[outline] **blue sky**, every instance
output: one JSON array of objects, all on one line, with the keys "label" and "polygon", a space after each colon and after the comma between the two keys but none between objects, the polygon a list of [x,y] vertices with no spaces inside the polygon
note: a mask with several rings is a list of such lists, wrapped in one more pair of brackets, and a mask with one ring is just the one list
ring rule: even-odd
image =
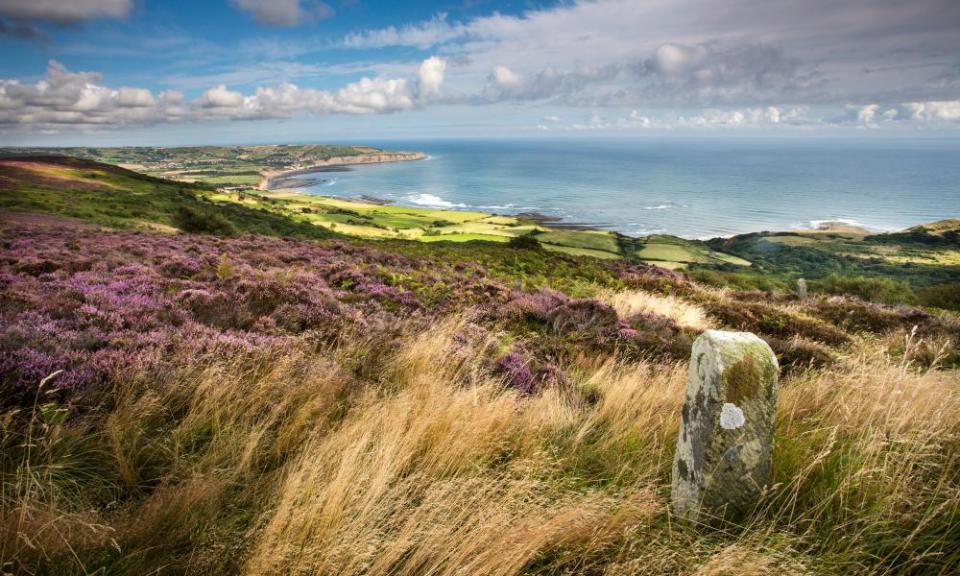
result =
[{"label": "blue sky", "polygon": [[960,124],[960,2],[949,0],[576,0],[561,2],[306,0],[30,0],[0,0],[0,144],[165,144],[306,141],[420,137],[637,135],[670,133],[893,134],[955,134]]}]

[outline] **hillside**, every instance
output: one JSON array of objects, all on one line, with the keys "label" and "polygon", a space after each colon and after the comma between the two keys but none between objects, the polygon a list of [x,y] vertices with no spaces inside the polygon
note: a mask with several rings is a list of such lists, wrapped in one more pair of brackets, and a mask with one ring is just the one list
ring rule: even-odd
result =
[{"label": "hillside", "polygon": [[245,232],[273,235],[288,235],[316,238],[332,236],[326,230],[305,224],[254,206],[238,204],[216,204],[210,199],[216,190],[207,186],[159,179],[118,167],[81,159],[59,156],[18,156],[11,158],[0,158],[0,209],[55,214],[76,218],[110,227],[172,232],[180,230],[204,231],[230,235]]},{"label": "hillside", "polygon": [[219,186],[242,187],[257,187],[270,175],[296,170],[335,159],[360,162],[372,160],[379,161],[383,151],[369,147],[334,145],[264,145],[258,146],[140,147],[101,148],[93,147],[61,148],[0,148],[0,156],[37,155],[47,156],[62,155],[116,165],[161,178],[190,182],[199,182]]},{"label": "hillside", "polygon": [[700,266],[699,279],[716,283],[784,289],[792,289],[798,278],[806,278],[815,289],[833,293],[852,293],[868,299],[890,303],[919,303],[960,310],[960,302],[954,294],[960,294],[960,227],[956,220],[948,220],[899,232],[876,234],[859,231],[762,232],[712,240],[708,242],[711,247],[752,261],[750,269],[734,269],[728,266]]},{"label": "hillside", "polygon": [[[69,574],[269,574],[444,575],[665,574],[948,574],[960,561],[960,351],[960,317],[932,308],[884,304],[812,289],[807,298],[775,286],[804,268],[774,270],[771,290],[720,288],[695,279],[698,273],[758,279],[781,260],[765,251],[791,245],[766,234],[731,239],[713,249],[672,237],[631,239],[581,231],[530,228],[537,242],[421,242],[346,236],[340,225],[403,228],[418,218],[447,218],[447,226],[534,226],[470,213],[425,214],[387,206],[362,210],[327,199],[235,193],[154,178],[84,160],[36,157],[0,160],[0,378],[3,432],[0,448],[0,563],[12,573]],[[773,488],[742,523],[705,526],[681,524],[670,512],[670,472],[692,341],[707,328],[754,331],[772,346],[782,367]],[[827,255],[856,248],[905,250],[907,238],[796,235]],[[598,258],[542,249],[550,242],[614,255]],[[646,264],[640,257],[691,264],[691,274]],[[754,253],[753,267],[720,255]],[[946,253],[952,240],[941,224],[935,231]],[[927,230],[907,233],[928,250]],[[692,250],[703,250],[717,262],[693,260]],[[336,227],[316,223],[320,216],[339,219]]]},{"label": "hillside", "polygon": [[[430,242],[506,242],[520,236],[532,236],[548,251],[607,259],[630,258],[650,259],[665,267],[682,268],[694,262],[746,264],[741,260],[714,251],[703,243],[668,237],[630,239],[608,231],[553,229],[524,218],[466,211],[449,211],[384,205],[300,194],[291,191],[261,192],[255,189],[229,190],[201,183],[191,183],[154,178],[116,166],[67,157],[21,155],[0,159],[0,208],[49,213],[77,217],[111,227],[173,230],[186,228],[195,232],[207,225],[210,232],[229,233],[249,232],[316,237],[324,237],[338,234],[373,239],[400,239]],[[213,214],[220,214],[231,222],[232,229],[216,224]],[[184,217],[182,209],[200,211],[198,217]],[[111,203],[102,202],[105,190],[111,193]],[[192,149],[195,158],[207,158]],[[216,156],[202,161],[215,162]]]}]

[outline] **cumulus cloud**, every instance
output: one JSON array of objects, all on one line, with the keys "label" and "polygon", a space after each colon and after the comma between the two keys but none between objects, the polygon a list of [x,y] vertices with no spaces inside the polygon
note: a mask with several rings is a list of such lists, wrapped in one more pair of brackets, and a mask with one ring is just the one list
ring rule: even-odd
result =
[{"label": "cumulus cloud", "polygon": [[41,21],[63,24],[69,24],[89,20],[103,18],[121,18],[129,14],[133,6],[133,0],[0,0],[0,15],[16,20]]},{"label": "cumulus cloud", "polygon": [[732,44],[715,41],[694,45],[685,45],[670,43],[659,46],[646,58],[633,67],[642,81],[636,89],[636,94],[648,102],[654,100],[676,104],[705,103],[710,104],[761,101],[787,94],[797,97],[808,97],[821,83],[819,70],[811,66],[804,67],[798,60],[786,56],[782,49],[766,44]]},{"label": "cumulus cloud", "polygon": [[[0,80],[0,130],[60,130],[75,127],[110,127],[184,121],[245,120],[293,117],[300,114],[382,114],[400,112],[449,100],[443,95],[447,62],[441,57],[429,57],[406,77],[368,76],[334,90],[309,89],[289,82],[259,87],[247,94],[217,83],[191,101],[178,91],[153,92],[141,87],[124,86],[116,88],[105,85],[100,73],[71,71],[57,61],[50,61],[45,77],[31,84],[12,79]],[[887,104],[873,103],[847,106],[843,115],[832,118],[812,116],[808,107],[800,105],[775,105],[740,107],[709,107],[680,114],[654,109],[603,109],[591,113],[584,121],[565,125],[556,114],[542,117],[538,127],[544,130],[588,130],[716,128],[767,128],[777,126],[843,125],[852,126],[957,127],[960,123],[960,100],[919,100]],[[505,66],[496,66],[487,77],[487,89],[497,91],[495,97],[525,98],[547,93],[545,87],[555,87],[557,82],[583,82],[584,78],[602,78],[604,73],[576,72],[522,75]],[[670,57],[671,74],[686,74],[686,60]]]},{"label": "cumulus cloud", "polygon": [[887,105],[874,103],[858,106],[847,106],[845,115],[834,122],[840,124],[852,124],[868,127],[876,127],[898,125],[925,126],[930,127],[955,125],[960,122],[960,100],[940,100],[936,101],[918,101]]},{"label": "cumulus cloud", "polygon": [[760,44],[741,44],[712,41],[696,45],[664,44],[652,50],[648,55],[625,62],[596,65],[577,64],[567,70],[550,66],[526,74],[498,63],[492,67],[481,92],[482,99],[489,102],[504,100],[544,100],[559,104],[579,106],[692,106],[755,104],[777,99],[787,92],[794,98],[813,97],[821,82],[818,71],[812,67],[804,67],[777,48]]},{"label": "cumulus cloud", "polygon": [[910,118],[927,122],[954,122],[960,120],[960,100],[946,101],[911,102],[903,105],[904,109],[909,112]]},{"label": "cumulus cloud", "polygon": [[181,92],[167,91],[155,94],[145,88],[129,87],[111,88],[102,84],[101,74],[91,72],[72,72],[58,62],[51,60],[44,78],[33,84],[23,84],[16,80],[0,80],[0,129],[24,128],[61,129],[71,127],[141,125],[188,120],[198,121],[222,119],[249,120],[271,118],[287,118],[301,113],[316,114],[367,114],[390,113],[413,109],[439,93],[443,80],[444,61],[438,58],[430,58],[420,66],[415,84],[405,78],[363,78],[332,91],[303,88],[289,82],[256,88],[252,94],[246,95],[222,84],[209,88],[193,101],[188,101]]},{"label": "cumulus cloud", "polygon": [[231,0],[232,4],[238,8],[251,14],[257,22],[267,25],[274,26],[291,27],[314,22],[331,17],[335,13],[329,5],[319,0]]},{"label": "cumulus cloud", "polygon": [[439,96],[444,79],[447,64],[445,60],[436,56],[432,56],[422,62],[418,71],[418,89],[420,98],[423,100]]},{"label": "cumulus cloud", "polygon": [[123,107],[128,107],[141,108],[154,106],[156,102],[151,92],[146,89],[139,88],[121,87],[117,93],[117,105]]},{"label": "cumulus cloud", "polygon": [[229,90],[226,86],[221,84],[221,85],[211,88],[204,92],[197,102],[201,108],[216,109],[227,109],[236,108],[242,106],[244,102],[244,97],[242,93]]},{"label": "cumulus cloud", "polygon": [[356,114],[392,112],[414,108],[413,99],[407,81],[403,79],[364,78],[359,81],[349,84],[337,92],[331,111]]},{"label": "cumulus cloud", "polygon": [[72,73],[58,62],[50,61],[46,76],[35,84],[22,84],[16,80],[0,80],[0,125],[14,125],[44,127],[56,125],[104,125],[130,123],[146,123],[177,118],[177,110],[169,110],[165,99],[159,106],[149,90],[126,88],[115,90],[98,84],[101,78],[99,74],[86,72]]},{"label": "cumulus cloud", "polygon": [[482,94],[483,100],[492,101],[513,99],[522,100],[545,100],[559,98],[569,101],[574,99],[586,89],[613,79],[619,74],[617,66],[596,67],[580,66],[568,71],[560,70],[550,67],[529,75],[523,75],[503,65],[498,65],[493,67],[487,78],[487,82]]},{"label": "cumulus cloud", "polygon": [[810,126],[822,123],[823,120],[809,116],[809,109],[802,107],[767,106],[763,107],[722,109],[709,109],[683,114],[671,113],[649,114],[633,109],[625,115],[612,115],[593,112],[582,122],[577,122],[567,125],[551,125],[543,122],[537,127],[543,130],[549,129],[581,131],[612,131],[653,129],[665,131],[692,129],[749,129],[766,128],[777,125],[802,126]]},{"label": "cumulus cloud", "polygon": [[809,118],[807,108],[793,108],[785,110],[776,106],[723,110],[711,109],[698,114],[678,116],[672,123],[677,127],[715,128],[762,127],[782,124],[799,125],[819,124],[819,120]]},{"label": "cumulus cloud", "polygon": [[[843,0],[738,0],[734,2],[704,2],[700,0],[576,0],[512,15],[496,13],[456,22],[442,14],[416,24],[362,31],[345,37],[341,45],[362,48],[401,46],[437,51],[452,61],[463,56],[469,61],[452,72],[447,80],[452,89],[467,93],[486,92],[487,99],[545,99],[577,106],[668,107],[755,106],[776,102],[841,105],[850,101],[939,100],[955,97],[955,60],[944,56],[960,52],[960,3],[953,0]],[[489,78],[495,67],[504,67],[526,81],[523,89],[506,81]],[[618,71],[598,79],[574,73],[577,69]]]}]

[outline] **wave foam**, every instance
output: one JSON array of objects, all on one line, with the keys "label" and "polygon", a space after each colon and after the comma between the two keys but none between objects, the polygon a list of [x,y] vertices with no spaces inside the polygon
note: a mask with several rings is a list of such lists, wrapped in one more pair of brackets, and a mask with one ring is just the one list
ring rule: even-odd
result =
[{"label": "wave foam", "polygon": [[827,224],[836,223],[844,224],[850,226],[863,228],[867,228],[860,222],[851,218],[836,217],[836,218],[823,219],[819,220],[811,220],[804,224],[796,225],[793,228],[816,230],[820,229]]},{"label": "wave foam", "polygon": [[461,203],[453,203],[443,199],[435,195],[426,193],[422,193],[405,197],[406,200],[416,205],[440,208],[464,208],[468,206]]},{"label": "wave foam", "polygon": [[648,206],[643,207],[644,210],[664,210],[676,208],[686,208],[688,205],[669,203],[665,203],[661,204]]}]

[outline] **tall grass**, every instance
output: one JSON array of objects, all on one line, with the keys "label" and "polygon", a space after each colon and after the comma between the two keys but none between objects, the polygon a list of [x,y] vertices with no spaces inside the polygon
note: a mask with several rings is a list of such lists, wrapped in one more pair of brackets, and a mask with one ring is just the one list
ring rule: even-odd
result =
[{"label": "tall grass", "polygon": [[265,352],[229,361],[195,365],[139,380],[112,392],[105,411],[64,420],[41,399],[31,413],[6,414],[1,475],[4,571],[31,573],[338,574],[707,574],[947,574],[960,563],[960,389],[956,371],[924,370],[886,356],[878,342],[862,341],[831,368],[796,373],[783,380],[778,410],[775,486],[745,524],[709,528],[677,524],[669,513],[669,476],[686,374],[685,364],[622,363],[600,358],[588,368],[570,367],[571,382],[527,396],[503,383],[479,359],[490,342],[462,338],[470,318],[452,318],[391,347],[359,333],[334,345],[283,354]]},{"label": "tall grass", "polygon": [[702,331],[713,327],[705,311],[698,306],[675,296],[637,290],[605,291],[598,295],[600,299],[613,306],[620,316],[626,318],[638,314],[654,314],[670,318],[681,327],[697,331]]}]

